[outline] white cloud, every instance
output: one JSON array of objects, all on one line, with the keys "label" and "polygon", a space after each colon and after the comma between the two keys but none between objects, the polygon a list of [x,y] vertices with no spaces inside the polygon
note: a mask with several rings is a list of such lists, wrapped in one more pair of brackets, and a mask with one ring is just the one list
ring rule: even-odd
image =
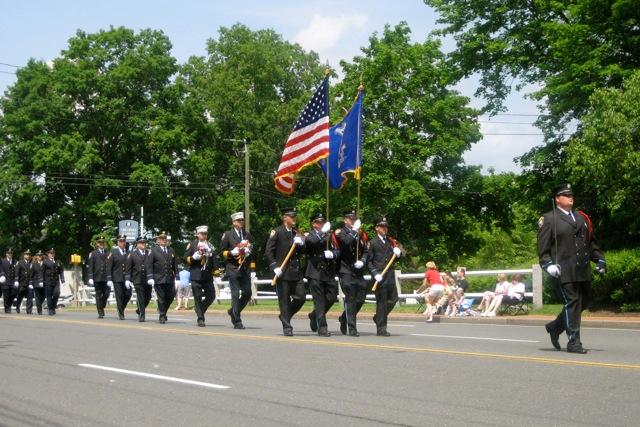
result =
[{"label": "white cloud", "polygon": [[359,14],[332,16],[325,16],[317,14],[312,17],[311,22],[295,35],[293,40],[298,43],[304,48],[308,50],[312,50],[318,53],[324,54],[336,46],[347,32],[352,30],[361,31],[365,29],[369,18],[365,15]]}]

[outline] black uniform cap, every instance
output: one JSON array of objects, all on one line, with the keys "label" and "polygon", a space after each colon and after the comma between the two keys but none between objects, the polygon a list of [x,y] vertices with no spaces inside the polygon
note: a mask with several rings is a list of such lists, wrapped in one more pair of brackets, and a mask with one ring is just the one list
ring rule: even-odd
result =
[{"label": "black uniform cap", "polygon": [[388,226],[388,223],[386,217],[379,217],[375,222],[375,226]]},{"label": "black uniform cap", "polygon": [[147,243],[147,239],[145,237],[141,236],[140,236],[136,239],[135,243]]},{"label": "black uniform cap", "polygon": [[105,240],[104,236],[98,236],[96,240],[97,244],[99,242],[105,242]]},{"label": "black uniform cap", "polygon": [[296,208],[294,207],[291,207],[287,208],[281,209],[281,213],[284,215],[291,216],[289,217],[294,217],[297,215]]},{"label": "black uniform cap", "polygon": [[121,241],[126,240],[127,236],[125,235],[119,235],[117,238],[118,241]]},{"label": "black uniform cap", "polygon": [[12,247],[11,249],[10,247],[6,249],[5,253],[10,253],[12,254],[13,252]]},{"label": "black uniform cap", "polygon": [[555,187],[553,191],[554,196],[566,195],[567,196],[573,196],[573,192],[571,184],[567,183],[566,183]]},{"label": "black uniform cap", "polygon": [[351,209],[349,209],[344,211],[344,217],[349,218],[355,219],[356,218],[356,214],[355,210]]},{"label": "black uniform cap", "polygon": [[324,216],[322,213],[315,213],[311,218],[311,222],[321,221],[325,221],[325,217]]},{"label": "black uniform cap", "polygon": [[55,254],[55,249],[53,248],[49,248],[51,249],[47,250],[47,254],[51,253]]},{"label": "black uniform cap", "polygon": [[23,251],[23,255],[31,255],[31,253],[30,249],[25,249],[27,250]]}]

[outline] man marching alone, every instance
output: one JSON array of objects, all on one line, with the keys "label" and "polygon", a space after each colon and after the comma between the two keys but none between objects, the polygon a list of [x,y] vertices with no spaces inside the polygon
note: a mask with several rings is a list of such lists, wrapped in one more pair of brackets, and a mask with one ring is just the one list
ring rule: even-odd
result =
[{"label": "man marching alone", "polygon": [[541,266],[553,279],[557,285],[564,303],[562,311],[557,318],[545,326],[555,349],[560,350],[559,335],[566,331],[568,337],[567,352],[582,354],[586,353],[581,341],[580,334],[581,312],[588,307],[592,275],[589,261],[597,262],[597,271],[603,275],[607,269],[604,255],[595,242],[591,220],[584,212],[573,210],[574,194],[570,184],[563,184],[554,189],[553,196],[555,201],[554,210],[546,213],[539,219],[537,241],[539,260]]}]

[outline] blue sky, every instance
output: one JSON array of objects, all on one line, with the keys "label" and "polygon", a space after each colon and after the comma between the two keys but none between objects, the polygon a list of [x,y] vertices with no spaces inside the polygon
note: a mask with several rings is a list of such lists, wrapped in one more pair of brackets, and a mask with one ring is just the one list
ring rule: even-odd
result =
[{"label": "blue sky", "polygon": [[[30,57],[47,61],[57,56],[77,29],[92,32],[111,26],[124,26],[135,29],[150,28],[163,30],[173,42],[173,55],[182,62],[192,55],[204,55],[206,39],[216,37],[218,28],[240,22],[254,29],[273,28],[289,41],[300,43],[304,48],[318,52],[322,60],[338,68],[340,58],[349,60],[360,52],[360,47],[367,44],[369,36],[375,31],[380,32],[387,22],[392,25],[405,20],[412,29],[414,41],[422,41],[436,26],[437,14],[420,0],[295,1],[260,1],[256,0],[216,1],[191,0],[171,1],[88,1],[0,0],[0,63],[24,65]],[[534,103],[517,93],[509,98],[507,115],[480,118],[484,139],[464,155],[467,164],[481,164],[484,168],[493,167],[497,171],[520,171],[513,159],[541,142],[540,131],[527,123],[533,122],[538,111]],[[15,81],[15,68],[0,64],[0,93]],[[457,86],[460,92],[472,98],[478,79],[471,78]],[[445,40],[443,46],[444,51],[454,48],[451,40]],[[483,103],[473,98],[472,105],[479,106]]]}]

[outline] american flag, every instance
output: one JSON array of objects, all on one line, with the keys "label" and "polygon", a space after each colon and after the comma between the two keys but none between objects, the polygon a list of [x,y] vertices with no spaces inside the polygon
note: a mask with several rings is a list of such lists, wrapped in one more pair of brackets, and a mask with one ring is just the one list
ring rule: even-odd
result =
[{"label": "american flag", "polygon": [[292,194],[295,182],[295,176],[301,169],[329,156],[329,134],[328,77],[326,77],[316,91],[300,115],[286,143],[276,175],[274,179],[276,189],[285,194]]}]

